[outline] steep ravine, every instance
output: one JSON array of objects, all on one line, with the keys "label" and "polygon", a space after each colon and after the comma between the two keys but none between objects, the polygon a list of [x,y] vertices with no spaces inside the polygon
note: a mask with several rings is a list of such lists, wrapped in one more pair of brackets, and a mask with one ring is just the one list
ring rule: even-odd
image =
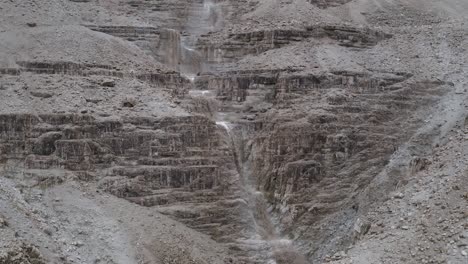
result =
[{"label": "steep ravine", "polygon": [[[271,215],[270,216],[271,207],[267,202],[262,191],[258,190],[255,177],[252,174],[249,162],[249,151],[246,145],[249,140],[245,138],[248,134],[246,130],[241,126],[223,121],[218,121],[216,125],[225,130],[232,149],[233,155],[240,178],[240,183],[242,186],[243,196],[252,219],[252,229],[253,233],[246,243],[257,244],[259,249],[266,247],[267,252],[266,255],[265,263],[272,263],[284,264],[288,263],[295,264],[303,264],[307,263],[304,257],[294,247],[291,241],[281,236],[278,228],[276,227]],[[261,251],[257,253],[261,257],[254,257],[260,262],[264,257]]]},{"label": "steep ravine", "polygon": [[305,264],[335,261],[342,263],[465,263],[468,247],[465,233],[466,173],[466,128],[461,128],[467,112],[467,5],[461,0],[354,1],[266,0],[116,0],[108,1],[32,0],[16,1],[0,0],[0,198],[0,264],[38,263],[69,264],[98,263],[140,264],[145,263],[208,264]]},{"label": "steep ravine", "polygon": [[[247,204],[247,215],[251,216],[251,227],[246,228],[252,232],[251,237],[239,243],[249,244],[251,258],[255,263],[282,264],[306,264],[306,259],[294,247],[291,241],[281,237],[271,218],[269,211],[272,208],[268,204],[261,190],[257,188],[256,179],[252,174],[248,161],[248,155],[246,146],[248,133],[242,126],[235,123],[230,123],[226,120],[236,120],[236,115],[228,112],[220,114],[215,110],[209,114],[215,117],[217,126],[226,132],[228,144],[231,148],[235,164],[239,175],[243,199]],[[201,6],[197,4],[192,5],[192,9],[189,13],[188,22],[180,39],[180,44],[174,43],[172,47],[180,47],[182,51],[180,55],[179,68],[183,75],[190,79],[194,86],[199,74],[213,74],[201,53],[195,50],[197,42],[201,35],[206,34],[219,28],[223,21],[222,8],[211,0],[204,0]],[[190,93],[202,98],[208,95],[207,100],[209,99],[208,87],[200,91],[191,89]]]}]

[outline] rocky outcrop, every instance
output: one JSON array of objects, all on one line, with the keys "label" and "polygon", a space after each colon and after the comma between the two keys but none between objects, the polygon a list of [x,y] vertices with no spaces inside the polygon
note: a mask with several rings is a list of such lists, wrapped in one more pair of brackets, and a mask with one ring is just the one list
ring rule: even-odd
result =
[{"label": "rocky outcrop", "polygon": [[320,259],[327,253],[326,244],[331,247],[342,247],[353,239],[353,225],[345,224],[356,215],[359,205],[354,194],[369,184],[387,163],[391,155],[421,125],[422,121],[413,119],[417,112],[427,110],[446,92],[447,84],[439,81],[415,81],[410,79],[412,75],[407,73],[333,71],[325,73],[306,73],[289,69],[274,71],[240,71],[201,76],[197,80],[197,86],[206,87],[218,102],[216,106],[221,115],[230,117],[236,129],[233,133],[241,137],[244,161],[254,177],[258,189],[263,191],[281,225],[283,232],[298,243],[304,252],[309,252],[308,259]]},{"label": "rocky outcrop", "polygon": [[156,55],[159,50],[158,47],[160,40],[161,33],[161,29],[153,27],[124,26],[100,25],[83,25],[91,30],[103,33],[129,41],[134,43],[143,50],[147,51],[151,55]]},{"label": "rocky outcrop", "polygon": [[[261,131],[253,138],[251,159],[259,188],[264,190],[286,232],[295,238],[304,249],[308,249],[310,258],[323,257],[324,248],[320,245],[329,239],[336,239],[332,246],[338,246],[348,239],[352,226],[342,226],[347,221],[341,221],[355,214],[360,205],[354,200],[354,194],[369,183],[387,163],[391,155],[419,125],[412,118],[413,114],[437,101],[444,91],[438,82],[424,82],[411,84],[384,86],[358,86],[346,88],[330,88],[328,92],[315,93],[310,91],[308,96],[293,98],[294,106],[287,101],[278,102],[280,109],[282,104],[286,109],[306,102],[310,106],[301,111],[289,112],[267,115]],[[305,242],[314,240],[314,243]]]},{"label": "rocky outcrop", "polygon": [[259,54],[271,49],[275,49],[311,38],[319,39],[328,38],[333,40],[339,45],[348,47],[363,48],[374,46],[381,40],[392,37],[388,34],[367,28],[361,28],[339,25],[313,25],[305,28],[291,29],[277,29],[247,32],[237,33],[232,33],[226,36],[221,36],[217,33],[208,34],[199,39],[197,47],[204,55],[207,62],[215,63],[224,62],[235,61],[249,54]]},{"label": "rocky outcrop", "polygon": [[[120,119],[97,119],[88,115],[65,114],[61,115],[4,114],[0,116],[0,161],[15,160],[24,161],[25,168],[31,170],[63,169],[73,171],[78,179],[89,181],[98,181],[101,188],[115,195],[144,206],[158,206],[162,212],[172,216],[193,228],[210,235],[217,240],[232,241],[242,236],[247,223],[242,224],[242,216],[245,212],[245,204],[239,199],[239,186],[235,184],[237,175],[234,169],[232,154],[222,135],[214,122],[204,116],[170,117],[165,118],[143,117],[136,117]],[[246,254],[242,249],[237,251]],[[48,178],[40,181],[47,182]]]},{"label": "rocky outcrop", "polygon": [[[147,18],[152,24],[156,24],[161,25],[161,28],[170,28],[174,29],[181,30],[186,23],[190,10],[191,5],[194,3],[193,1],[179,1],[181,0],[173,1],[168,0],[158,1],[130,0],[122,1],[122,5],[126,6],[129,14],[138,14],[143,16]],[[200,3],[198,4],[202,5],[202,1],[194,1]]]},{"label": "rocky outcrop", "polygon": [[325,8],[337,6],[345,4],[351,1],[352,0],[308,0],[308,2],[320,8],[325,9]]},{"label": "rocky outcrop", "polygon": [[[309,73],[305,72],[300,72],[293,69],[278,70],[264,71],[243,71],[227,72],[221,73],[215,76],[201,76],[198,81],[199,86],[205,85],[210,91],[214,91],[218,100],[225,101],[235,101],[240,102],[256,100],[263,102],[286,102],[292,99],[298,99],[316,90],[336,88],[345,89],[355,91],[361,93],[372,93],[380,89],[397,89],[390,86],[407,80],[412,75],[400,72],[392,73],[381,72],[380,73],[341,71]],[[338,104],[346,98],[338,94],[326,98],[333,104]]]},{"label": "rocky outcrop", "polygon": [[170,66],[175,69],[179,69],[179,65],[181,62],[181,56],[182,52],[181,45],[181,37],[179,32],[175,30],[171,29],[166,29],[161,31],[160,39],[157,50],[157,55],[163,63]]},{"label": "rocky outcrop", "polygon": [[147,27],[121,26],[110,26],[84,25],[89,29],[111,35],[134,43],[142,49],[148,52],[149,55],[154,56],[157,60],[174,69],[178,69],[182,55],[181,42],[181,36],[179,31],[174,29]]},{"label": "rocky outcrop", "polygon": [[427,110],[445,94],[449,85],[439,81],[414,81],[407,73],[333,71],[325,73],[308,73],[292,70],[272,71],[241,71],[202,76],[198,80],[198,86],[205,86],[218,102],[217,108],[221,115],[230,117],[236,128],[232,133],[240,137],[244,162],[253,176],[258,189],[263,191],[282,227],[282,231],[297,242],[304,252],[309,252],[308,259],[321,259],[327,252],[327,247],[343,247],[353,239],[353,224],[345,224],[356,216],[359,206],[354,194],[369,184],[389,161],[391,155],[423,122],[414,118],[418,112]]},{"label": "rocky outcrop", "polygon": [[23,244],[13,248],[3,254],[0,254],[0,264],[44,264],[46,263],[42,257],[41,253],[39,251],[36,247],[29,245]]},{"label": "rocky outcrop", "polygon": [[[393,21],[402,19],[386,5],[377,8],[361,1],[338,8],[349,0],[320,1],[195,0],[191,1],[173,0],[151,1],[140,0],[94,1],[74,0],[66,14],[51,14],[51,19],[40,19],[54,8],[50,4],[35,16],[30,15],[2,28],[5,49],[0,70],[0,91],[5,99],[0,110],[0,162],[11,185],[21,198],[24,185],[33,190],[25,203],[45,207],[55,204],[54,196],[43,198],[43,192],[72,179],[82,183],[68,188],[82,188],[92,201],[102,191],[138,205],[131,207],[164,213],[186,226],[209,236],[229,253],[229,263],[262,264],[277,258],[277,264],[304,264],[307,260],[293,260],[293,256],[307,255],[308,261],[315,263],[331,252],[348,247],[351,242],[366,235],[370,231],[368,220],[358,215],[363,203],[358,198],[389,162],[393,153],[421,127],[428,109],[446,93],[446,82],[426,80],[460,70],[449,66],[462,51],[460,41],[442,41],[443,28],[385,27],[396,36],[373,29],[333,23],[358,19],[372,25],[365,12],[372,12],[373,19],[386,12]],[[148,244],[140,244],[139,232],[144,222],[138,222],[131,231],[137,239],[120,245],[127,249],[132,243],[163,256],[167,239],[154,236]],[[430,166],[430,160],[413,156],[408,162],[409,173],[416,173]],[[96,222],[96,231],[113,223],[103,214]],[[35,3],[20,4],[13,14],[26,14]],[[72,200],[60,209],[60,214],[74,211]],[[424,52],[414,51],[411,41],[431,44],[419,46]],[[148,221],[159,226],[159,218],[148,212]],[[95,209],[100,215],[108,200],[95,200],[104,205]],[[120,212],[117,219],[139,217]],[[437,66],[448,53],[443,72]],[[110,244],[102,246],[110,252],[120,248]],[[16,250],[25,255],[35,252],[27,248]],[[427,63],[430,70],[412,70]],[[2,24],[18,18],[9,15]],[[454,19],[447,28],[459,23]],[[46,233],[55,240],[54,232]],[[175,229],[172,224],[167,236]],[[420,35],[427,30],[429,37]],[[21,171],[18,175],[8,169]]]},{"label": "rocky outcrop", "polygon": [[[56,160],[59,167],[75,170],[90,170],[98,168],[109,168],[115,162],[120,160],[123,164],[130,163],[129,159],[147,164],[162,165],[178,165],[177,159],[183,159],[196,158],[198,153],[214,151],[219,144],[219,140],[215,135],[216,127],[208,118],[194,116],[174,118],[133,118],[128,120],[112,119],[105,119],[99,120],[87,115],[63,114],[59,115],[47,114],[40,115],[22,114],[5,114],[0,116],[2,147],[2,158],[6,159],[17,158],[28,158],[30,168],[36,167],[35,158],[48,158]],[[192,160],[193,165],[208,165],[213,164],[200,157],[201,160]]]},{"label": "rocky outcrop", "polygon": [[93,31],[100,32],[124,39],[130,41],[134,42],[139,41],[157,42],[160,34],[160,30],[154,27],[148,27],[126,26],[114,26],[108,25],[104,26],[96,25],[83,25]]},{"label": "rocky outcrop", "polygon": [[134,78],[150,83],[148,84],[163,85],[175,89],[179,89],[182,91],[190,85],[189,80],[183,77],[177,72],[163,72],[159,71],[151,72],[129,72],[110,65],[86,64],[63,61],[17,61],[16,64],[20,67],[14,68],[0,68],[0,74],[11,75],[21,75],[21,73],[28,72],[38,74],[50,74],[54,75],[58,74],[76,76],[98,76],[124,78]]},{"label": "rocky outcrop", "polygon": [[[207,4],[216,5],[216,8],[222,9],[222,18],[220,15],[219,19],[223,19],[227,21],[234,21],[239,17],[250,11],[258,4],[258,0],[241,0],[237,1],[215,0],[208,1],[198,0],[191,1],[171,0],[155,1],[133,0],[126,0],[121,4],[128,6],[128,13],[142,15],[154,24],[159,24],[163,28],[170,28],[183,31],[189,23],[191,14],[195,10],[201,10],[205,8]],[[197,28],[201,28],[201,24],[194,24]]]}]

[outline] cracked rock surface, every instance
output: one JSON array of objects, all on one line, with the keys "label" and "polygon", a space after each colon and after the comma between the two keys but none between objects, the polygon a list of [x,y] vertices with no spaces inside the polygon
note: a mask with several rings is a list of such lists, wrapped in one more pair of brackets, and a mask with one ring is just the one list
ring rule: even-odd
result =
[{"label": "cracked rock surface", "polygon": [[84,263],[281,264],[332,263],[468,263],[468,158],[467,110],[468,106],[468,3],[463,0],[150,0],[26,0],[22,1],[0,0],[0,264]]}]

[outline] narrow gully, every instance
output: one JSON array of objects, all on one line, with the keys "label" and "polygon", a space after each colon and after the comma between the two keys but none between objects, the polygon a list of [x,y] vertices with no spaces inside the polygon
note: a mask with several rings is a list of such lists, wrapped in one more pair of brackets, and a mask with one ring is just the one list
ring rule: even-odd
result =
[{"label": "narrow gully", "polygon": [[[245,137],[246,132],[242,126],[226,121],[229,116],[225,113],[217,113],[218,118],[217,125],[226,132],[238,174],[239,174],[241,186],[251,216],[254,233],[248,243],[252,243],[260,249],[267,249],[266,260],[263,252],[257,252],[254,258],[268,264],[306,264],[307,262],[302,254],[297,251],[290,240],[282,238],[271,217],[268,204],[263,193],[256,188],[256,181],[251,172],[245,147],[247,141]],[[221,7],[210,0],[204,0],[202,8],[198,7],[194,7],[190,13],[183,35],[180,39],[180,57],[179,71],[193,83],[199,73],[209,71],[205,66],[202,55],[194,48],[199,36],[217,28],[222,24],[222,11]],[[193,91],[188,93],[197,96],[206,97],[210,95],[211,91],[207,90]],[[247,241],[239,241],[244,244]],[[231,118],[235,121],[235,116]]]},{"label": "narrow gully", "polygon": [[[291,240],[281,237],[280,233],[275,226],[269,211],[268,204],[263,193],[256,188],[255,179],[251,175],[245,151],[245,144],[246,140],[243,136],[245,132],[242,127],[223,121],[219,121],[215,123],[221,128],[226,131],[231,147],[232,154],[235,160],[237,170],[240,176],[240,180],[245,196],[244,196],[253,219],[253,223],[255,232],[252,236],[251,241],[255,241],[260,244],[266,244],[268,251],[268,258],[266,261],[267,264],[306,264],[307,262],[305,258],[300,252],[295,249]],[[234,129],[235,127],[239,132],[235,134]]]}]

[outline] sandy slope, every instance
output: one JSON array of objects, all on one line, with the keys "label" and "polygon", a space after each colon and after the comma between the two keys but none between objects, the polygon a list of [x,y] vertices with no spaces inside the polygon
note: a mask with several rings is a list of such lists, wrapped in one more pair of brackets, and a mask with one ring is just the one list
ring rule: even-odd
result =
[{"label": "sandy slope", "polygon": [[51,263],[114,263],[118,264],[147,263],[223,263],[225,256],[224,250],[211,239],[157,213],[154,209],[137,206],[128,202],[110,195],[102,193],[92,186],[79,184],[71,182],[44,190],[14,186],[10,179],[0,178],[1,216],[9,225],[0,229],[0,248],[4,252],[13,249],[23,241],[37,245],[43,256]]},{"label": "sandy slope", "polygon": [[424,159],[424,166],[418,168],[416,172],[408,172],[408,177],[392,193],[391,199],[381,204],[374,204],[368,213],[361,218],[371,224],[369,232],[363,236],[346,252],[340,252],[329,259],[342,259],[332,263],[461,263],[467,263],[468,257],[468,220],[467,182],[468,178],[468,131],[466,127],[455,130],[449,134],[446,145],[434,148],[433,153]]}]

